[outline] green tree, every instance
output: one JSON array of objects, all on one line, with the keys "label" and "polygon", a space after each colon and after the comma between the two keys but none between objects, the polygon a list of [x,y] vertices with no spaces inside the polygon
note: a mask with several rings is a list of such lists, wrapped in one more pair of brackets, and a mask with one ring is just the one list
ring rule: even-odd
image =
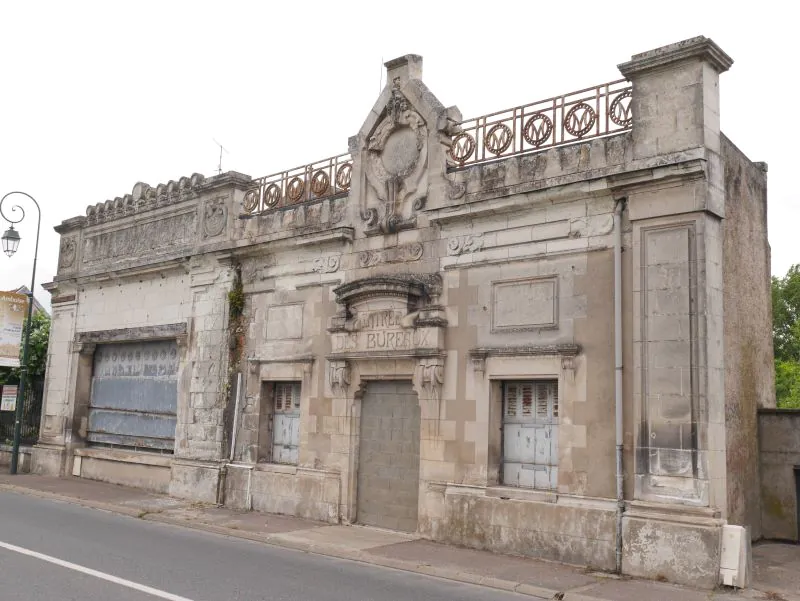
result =
[{"label": "green tree", "polygon": [[800,408],[800,263],[792,266],[783,278],[772,277],[773,331],[776,378],[776,397],[778,406]]}]

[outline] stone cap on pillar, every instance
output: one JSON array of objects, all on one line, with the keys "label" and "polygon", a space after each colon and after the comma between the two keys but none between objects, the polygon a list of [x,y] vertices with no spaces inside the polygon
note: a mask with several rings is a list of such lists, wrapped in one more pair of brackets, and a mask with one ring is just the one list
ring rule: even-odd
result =
[{"label": "stone cap on pillar", "polygon": [[422,79],[422,71],[423,59],[420,55],[408,54],[383,63],[387,70],[387,83],[391,84],[395,79],[399,78],[402,84],[411,79]]},{"label": "stone cap on pillar", "polygon": [[733,63],[732,58],[728,55],[712,40],[704,36],[696,37],[641,53],[633,55],[630,61],[617,65],[623,76],[629,79],[634,76],[643,72],[665,67],[671,64],[697,58],[707,61],[719,73],[727,71]]}]

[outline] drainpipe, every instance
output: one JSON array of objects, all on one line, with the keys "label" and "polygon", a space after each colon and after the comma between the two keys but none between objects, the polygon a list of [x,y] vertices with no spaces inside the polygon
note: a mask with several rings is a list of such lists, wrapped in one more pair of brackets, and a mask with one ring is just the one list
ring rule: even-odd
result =
[{"label": "drainpipe", "polygon": [[616,442],[616,498],[617,502],[616,515],[616,572],[622,574],[622,546],[623,542],[622,529],[623,514],[625,509],[624,500],[623,441],[623,398],[622,391],[623,377],[622,334],[622,216],[627,198],[621,198],[615,208],[614,231],[614,320],[615,336],[614,340],[615,352],[615,420]]},{"label": "drainpipe", "polygon": [[229,463],[232,463],[234,459],[237,434],[240,408],[242,394],[243,378],[242,374],[240,371],[237,375],[236,394],[231,439],[231,443],[229,457]]},{"label": "drainpipe", "polygon": [[[233,424],[231,436],[231,444],[228,462],[223,467],[223,474],[227,475],[227,470],[231,468],[236,468],[248,470],[248,478],[246,496],[246,506],[247,510],[252,510],[252,496],[251,492],[252,474],[254,466],[250,465],[236,464],[234,460],[239,418],[244,387],[244,380],[242,372],[237,374],[235,403]],[[222,491],[220,495],[221,500],[219,504],[224,505],[225,501],[225,483],[222,479]]]}]

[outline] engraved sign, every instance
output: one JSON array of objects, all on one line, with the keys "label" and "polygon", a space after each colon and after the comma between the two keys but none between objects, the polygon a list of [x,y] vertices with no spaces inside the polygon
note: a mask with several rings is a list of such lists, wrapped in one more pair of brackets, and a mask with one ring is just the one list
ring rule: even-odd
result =
[{"label": "engraved sign", "polygon": [[381,331],[374,331],[342,333],[333,334],[333,351],[337,353],[355,351],[398,351],[429,347],[433,339],[429,328],[419,328],[415,329],[393,329]]}]

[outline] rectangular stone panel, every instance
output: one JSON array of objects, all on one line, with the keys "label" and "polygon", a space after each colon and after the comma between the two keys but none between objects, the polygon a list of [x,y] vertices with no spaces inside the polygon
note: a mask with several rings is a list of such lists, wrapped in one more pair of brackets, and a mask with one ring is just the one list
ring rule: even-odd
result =
[{"label": "rectangular stone panel", "polygon": [[276,340],[299,339],[302,337],[303,327],[303,304],[291,304],[289,305],[281,305],[269,307],[267,313],[266,340]]},{"label": "rectangular stone panel", "polygon": [[535,278],[492,283],[492,327],[494,331],[524,330],[541,328],[556,327],[558,318],[557,303],[558,303],[557,280],[555,277]]},{"label": "rectangular stone panel", "polygon": [[640,285],[642,352],[641,372],[642,384],[642,426],[640,433],[637,472],[661,476],[693,477],[696,471],[697,429],[697,411],[696,328],[696,264],[695,231],[693,222],[664,227],[646,228],[641,229],[641,258]]}]

